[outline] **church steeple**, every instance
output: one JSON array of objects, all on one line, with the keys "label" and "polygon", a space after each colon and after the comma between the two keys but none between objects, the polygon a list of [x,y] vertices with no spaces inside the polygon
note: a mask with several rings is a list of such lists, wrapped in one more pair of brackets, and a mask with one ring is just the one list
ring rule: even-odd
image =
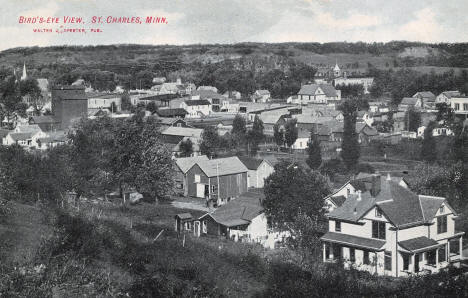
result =
[{"label": "church steeple", "polygon": [[340,69],[337,63],[337,59],[336,58],[336,63],[334,69],[333,67],[333,72],[335,77],[339,77],[340,75],[341,70]]},{"label": "church steeple", "polygon": [[25,63],[24,62],[22,75],[20,80],[22,81],[27,79],[27,75]]}]

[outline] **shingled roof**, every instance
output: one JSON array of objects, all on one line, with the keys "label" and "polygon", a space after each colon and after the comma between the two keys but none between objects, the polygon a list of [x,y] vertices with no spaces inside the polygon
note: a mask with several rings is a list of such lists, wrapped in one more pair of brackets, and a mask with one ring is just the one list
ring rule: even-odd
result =
[{"label": "shingled roof", "polygon": [[209,216],[213,218],[216,222],[224,226],[229,227],[248,225],[256,217],[262,213],[264,209],[261,205],[262,194],[257,192],[249,192],[240,196],[239,198],[232,200],[226,204],[221,206],[213,212],[204,215],[200,219],[204,217]]},{"label": "shingled roof", "polygon": [[185,103],[187,106],[206,105],[210,105],[211,104],[208,100],[204,99],[199,99],[201,100],[186,100]]},{"label": "shingled roof", "polygon": [[263,159],[260,159],[244,156],[239,157],[239,158],[246,167],[250,170],[257,170],[263,161]]},{"label": "shingled roof", "polygon": [[187,172],[192,166],[198,162],[203,161],[209,160],[207,156],[205,155],[199,155],[201,156],[191,157],[179,158],[176,160],[176,164],[183,173],[187,173]]},{"label": "shingled roof", "polygon": [[387,219],[395,226],[401,228],[432,222],[438,207],[443,203],[447,204],[445,198],[418,195],[400,184],[401,179],[393,178],[380,177],[380,188],[368,188],[365,181],[361,186],[366,188],[361,194],[361,198],[356,194],[350,195],[341,206],[327,214],[331,218],[357,222],[374,207],[377,206],[384,214]]},{"label": "shingled roof", "polygon": [[320,239],[330,242],[342,244],[353,247],[363,248],[372,250],[377,251],[383,250],[383,246],[385,245],[385,241],[381,240],[361,237],[340,233],[328,232]]},{"label": "shingled roof", "polygon": [[241,162],[239,158],[235,156],[235,157],[220,158],[216,159],[201,161],[197,162],[198,165],[205,174],[209,177],[237,174],[239,173],[248,172],[247,167]]},{"label": "shingled roof", "polygon": [[331,85],[327,84],[305,84],[307,85],[303,85],[298,93],[300,95],[315,95],[316,92],[319,87],[323,92],[324,92],[326,96],[331,97],[336,97],[337,95],[336,89]]}]

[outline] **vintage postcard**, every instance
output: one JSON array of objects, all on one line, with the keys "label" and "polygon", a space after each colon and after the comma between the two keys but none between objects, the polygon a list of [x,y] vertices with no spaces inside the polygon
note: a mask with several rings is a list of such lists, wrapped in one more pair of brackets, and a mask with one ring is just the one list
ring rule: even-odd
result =
[{"label": "vintage postcard", "polygon": [[468,297],[468,58],[468,1],[338,0],[99,0],[0,0],[0,297],[428,297]]}]

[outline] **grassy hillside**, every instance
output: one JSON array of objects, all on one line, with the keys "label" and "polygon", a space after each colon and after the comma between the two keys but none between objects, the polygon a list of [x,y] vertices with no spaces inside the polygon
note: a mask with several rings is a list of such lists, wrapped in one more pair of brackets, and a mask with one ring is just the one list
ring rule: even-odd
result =
[{"label": "grassy hillside", "polygon": [[[418,277],[401,280],[374,277],[362,272],[342,270],[342,265],[325,265],[320,262],[299,265],[292,251],[264,251],[261,247],[210,237],[194,238],[188,235],[184,238],[172,231],[173,217],[176,213],[188,211],[165,205],[144,205],[123,207],[105,203],[82,204],[79,209],[65,211],[50,207],[40,208],[11,202],[14,212],[3,218],[0,228],[2,234],[0,272],[0,296],[6,297],[238,297],[336,297],[344,295],[351,297],[397,296],[401,297],[453,295],[460,296],[468,294],[466,277],[452,278],[459,272],[453,271],[429,277]],[[160,237],[155,240],[160,231],[164,230]]]},{"label": "grassy hillside", "polygon": [[185,64],[199,63],[201,64],[216,63],[227,60],[236,61],[243,59],[247,61],[263,61],[271,59],[292,61],[318,67],[325,67],[334,65],[336,61],[346,69],[358,72],[365,72],[368,67],[369,63],[378,68],[426,66],[443,67],[468,67],[465,44],[450,45],[446,44],[428,44],[403,42],[369,44],[363,43],[291,43],[273,44],[251,43],[228,45],[153,46],[147,45],[74,46],[66,46],[19,48],[10,49],[0,52],[0,65],[10,67],[14,65],[20,67],[25,61],[30,68],[41,69],[47,65],[60,64],[68,64],[73,65],[106,67],[116,71],[125,71],[118,66],[129,65],[137,68],[141,67],[178,68]]}]

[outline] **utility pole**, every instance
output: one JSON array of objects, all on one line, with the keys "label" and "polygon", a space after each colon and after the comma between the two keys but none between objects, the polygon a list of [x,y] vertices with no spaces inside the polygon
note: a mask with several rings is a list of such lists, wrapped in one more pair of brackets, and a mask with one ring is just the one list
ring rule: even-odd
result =
[{"label": "utility pole", "polygon": [[218,195],[217,202],[220,198],[220,187],[219,172],[219,163],[216,164],[217,168],[217,189]]}]

